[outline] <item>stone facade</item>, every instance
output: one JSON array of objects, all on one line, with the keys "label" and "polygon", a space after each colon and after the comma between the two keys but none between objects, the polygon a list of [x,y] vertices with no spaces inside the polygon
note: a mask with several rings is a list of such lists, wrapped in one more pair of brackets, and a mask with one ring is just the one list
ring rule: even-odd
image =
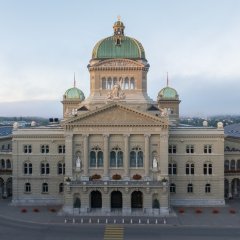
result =
[{"label": "stone facade", "polygon": [[0,137],[0,198],[4,198],[8,197],[12,195],[12,138],[9,134],[8,136],[4,136]]},{"label": "stone facade", "polygon": [[[121,41],[116,41],[116,57],[103,59],[93,58],[88,66],[90,74],[90,95],[86,100],[70,99],[63,98],[63,120],[61,124],[44,127],[32,127],[28,129],[14,129],[12,138],[13,148],[13,204],[63,204],[63,213],[74,214],[97,214],[106,215],[115,213],[126,215],[137,213],[142,214],[169,214],[170,205],[224,205],[224,132],[221,124],[216,128],[184,128],[178,125],[180,99],[164,99],[164,93],[159,101],[154,101],[147,95],[147,76],[149,65],[146,59],[124,58],[121,51],[121,58],[117,55],[125,36],[117,36]],[[65,114],[69,102],[74,103],[74,114]],[[136,40],[128,38],[129,44],[138,43],[143,53],[143,48]],[[97,50],[103,39],[94,49],[94,56],[98,56]],[[114,28],[118,29],[119,21]]]}]

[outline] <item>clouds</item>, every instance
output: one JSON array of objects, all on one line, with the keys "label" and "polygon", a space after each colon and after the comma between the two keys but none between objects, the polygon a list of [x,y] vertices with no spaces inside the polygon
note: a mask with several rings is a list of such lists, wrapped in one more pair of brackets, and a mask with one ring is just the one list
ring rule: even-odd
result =
[{"label": "clouds", "polygon": [[[87,65],[91,57],[91,51],[97,41],[112,34],[112,24],[116,20],[116,16],[120,14],[126,26],[126,34],[139,40],[144,46],[147,58],[151,66],[148,75],[148,93],[154,99],[161,88],[165,86],[166,72],[169,72],[171,86],[177,89],[182,100],[181,107],[181,113],[193,113],[197,111],[208,114],[219,113],[238,112],[237,107],[240,72],[240,16],[238,12],[240,5],[239,1],[230,0],[226,1],[175,1],[145,1],[140,4],[136,1],[125,1],[129,4],[118,4],[112,1],[101,2],[93,0],[91,3],[74,1],[70,4],[66,1],[43,1],[36,3],[29,1],[14,1],[14,9],[11,2],[0,4],[0,27],[1,31],[0,46],[0,102],[35,101],[60,101],[64,92],[73,85],[73,73],[75,72],[78,85],[88,97],[90,85]],[[40,108],[38,112],[40,116],[47,115],[55,110],[52,107],[55,103],[47,108]],[[22,115],[23,108],[17,108],[13,114]],[[3,106],[1,115],[7,115],[8,109]],[[29,103],[28,111],[35,111],[36,105],[32,108]],[[204,98],[196,98],[198,94]],[[135,12],[137,3],[139,9]],[[223,99],[222,104],[217,103]]]}]

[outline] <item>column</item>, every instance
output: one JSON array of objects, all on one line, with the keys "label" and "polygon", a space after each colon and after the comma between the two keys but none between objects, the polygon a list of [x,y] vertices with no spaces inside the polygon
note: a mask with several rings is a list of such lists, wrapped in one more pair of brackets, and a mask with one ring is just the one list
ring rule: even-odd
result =
[{"label": "column", "polygon": [[65,167],[66,177],[68,177],[72,178],[73,168],[73,143],[72,145],[73,138],[73,134],[71,133],[67,134],[66,133],[65,140]]},{"label": "column", "polygon": [[149,161],[150,163],[149,158],[150,158],[149,151],[149,145],[150,135],[146,134],[144,135],[145,139],[145,146],[144,163],[145,175],[145,179],[148,180],[149,178]]},{"label": "column", "polygon": [[168,175],[168,131],[167,129],[163,129],[160,135],[160,164],[161,177],[167,177]]},{"label": "column", "polygon": [[129,153],[130,155],[129,150],[129,140],[130,134],[125,134],[124,136],[123,134],[124,140],[124,178],[125,180],[129,180],[130,179],[129,174]]},{"label": "column", "polygon": [[89,141],[88,139],[89,135],[85,134],[87,135],[83,135],[83,157],[84,155],[83,162],[83,173],[82,180],[89,180],[88,173],[88,166],[89,158],[88,160],[89,152]]},{"label": "column", "polygon": [[238,183],[237,179],[234,179],[234,195],[238,195],[238,191],[237,184],[238,186],[237,182]]},{"label": "column", "polygon": [[228,186],[229,190],[228,188],[228,198],[230,198],[231,199],[233,195],[232,192],[232,186],[231,181],[229,178]]},{"label": "column", "polygon": [[103,136],[104,140],[104,152],[103,156],[104,154],[103,158],[104,156],[104,173],[103,180],[109,180],[109,136],[108,134],[104,134]]}]

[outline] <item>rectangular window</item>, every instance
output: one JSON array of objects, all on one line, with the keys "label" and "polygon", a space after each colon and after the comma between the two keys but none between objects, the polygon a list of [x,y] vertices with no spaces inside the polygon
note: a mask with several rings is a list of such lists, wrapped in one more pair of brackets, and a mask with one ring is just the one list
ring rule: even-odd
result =
[{"label": "rectangular window", "polygon": [[186,145],[186,153],[191,154],[195,153],[194,152],[194,145]]},{"label": "rectangular window", "polygon": [[176,154],[177,150],[177,149],[176,145],[174,145],[170,144],[169,147],[168,151],[170,155],[171,154]]},{"label": "rectangular window", "polygon": [[59,145],[58,148],[58,153],[60,154],[64,154],[65,152],[65,145]]},{"label": "rectangular window", "polygon": [[212,145],[204,145],[204,153],[207,154],[211,154],[212,152]]},{"label": "rectangular window", "polygon": [[41,153],[49,153],[49,145],[41,145]]},{"label": "rectangular window", "polygon": [[193,185],[192,184],[188,184],[187,191],[189,193],[193,193]]},{"label": "rectangular window", "polygon": [[23,152],[27,154],[28,153],[32,153],[32,145],[24,145],[23,148]]}]

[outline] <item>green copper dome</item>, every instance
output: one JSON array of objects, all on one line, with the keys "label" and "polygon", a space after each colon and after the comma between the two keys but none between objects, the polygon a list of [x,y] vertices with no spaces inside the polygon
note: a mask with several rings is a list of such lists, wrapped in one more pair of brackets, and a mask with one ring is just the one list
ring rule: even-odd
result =
[{"label": "green copper dome", "polygon": [[118,22],[115,22],[113,27],[114,31],[114,35],[103,39],[98,42],[95,46],[92,53],[92,59],[102,59],[119,58],[140,59],[145,59],[145,52],[143,47],[141,43],[135,39],[124,35],[124,30],[125,26],[124,25],[121,21],[116,21]]},{"label": "green copper dome", "polygon": [[160,91],[158,94],[158,99],[165,100],[178,100],[179,98],[178,94],[176,90],[172,88],[167,86],[168,87],[166,87],[161,90]]},{"label": "green copper dome", "polygon": [[83,101],[85,98],[84,93],[79,89],[75,87],[69,89],[65,92],[64,97],[65,95],[65,99],[72,100],[78,100]]}]

